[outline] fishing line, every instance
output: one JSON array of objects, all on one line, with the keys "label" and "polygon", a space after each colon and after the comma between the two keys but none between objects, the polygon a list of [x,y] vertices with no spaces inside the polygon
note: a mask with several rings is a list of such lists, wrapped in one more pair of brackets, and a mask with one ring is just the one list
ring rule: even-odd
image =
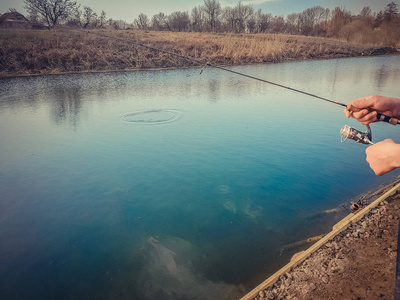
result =
[{"label": "fishing line", "polygon": [[87,33],[99,36],[105,38],[118,40],[139,46],[141,47],[160,52],[184,59],[195,64],[207,66],[211,67],[225,71],[242,76],[276,86],[307,95],[325,101],[346,107],[346,104],[331,100],[320,96],[287,86],[270,81],[256,77],[243,73],[235,71],[209,63],[204,64],[204,62],[170,51],[146,45],[140,42],[128,38],[114,37],[98,33],[94,33],[89,31]]},{"label": "fishing line", "polygon": [[[140,42],[127,38],[118,37],[110,36],[104,34],[91,32],[92,31],[86,31],[87,33],[95,35],[103,38],[110,39],[118,40],[123,42],[128,43],[145,48],[155,51],[168,54],[172,56],[178,57],[188,61],[195,64],[207,66],[211,67],[235,74],[262,82],[279,87],[295,92],[299,93],[322,100],[331,103],[345,107],[352,112],[357,112],[362,110],[356,107],[335,101],[307,92],[287,86],[263,79],[240,72],[231,70],[217,65],[212,64],[208,62],[205,64],[201,61],[192,58],[187,56],[182,55],[178,53],[146,45]],[[395,125],[400,124],[400,122],[398,119],[389,117],[378,113],[377,118],[378,121],[386,122]],[[350,134],[345,138],[352,138]],[[77,32],[81,33],[76,30],[71,30]],[[350,132],[348,131],[342,131],[340,132]],[[203,72],[201,70],[200,74]]]}]

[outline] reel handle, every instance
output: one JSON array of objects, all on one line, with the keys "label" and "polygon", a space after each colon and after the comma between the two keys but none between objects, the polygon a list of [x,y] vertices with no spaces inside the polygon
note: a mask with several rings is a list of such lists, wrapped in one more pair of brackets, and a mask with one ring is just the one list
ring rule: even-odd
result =
[{"label": "reel handle", "polygon": [[[378,112],[377,116],[377,120],[389,123],[393,125],[395,125],[399,124],[399,120],[398,119],[393,117],[389,117],[385,115],[379,114]],[[350,104],[351,105],[347,105],[347,109],[350,111],[355,112],[361,111],[362,109],[355,107],[354,106]]]}]

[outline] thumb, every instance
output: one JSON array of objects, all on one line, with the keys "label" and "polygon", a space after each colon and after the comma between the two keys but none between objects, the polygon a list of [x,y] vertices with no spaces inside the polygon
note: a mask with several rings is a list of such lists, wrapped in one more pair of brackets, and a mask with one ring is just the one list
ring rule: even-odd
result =
[{"label": "thumb", "polygon": [[348,103],[348,106],[352,105],[353,106],[361,109],[365,108],[369,108],[373,106],[375,102],[374,98],[369,96],[365,97],[362,97],[354,100]]},{"label": "thumb", "polygon": [[392,139],[386,139],[381,142],[386,143],[391,143],[396,144],[394,140]]}]

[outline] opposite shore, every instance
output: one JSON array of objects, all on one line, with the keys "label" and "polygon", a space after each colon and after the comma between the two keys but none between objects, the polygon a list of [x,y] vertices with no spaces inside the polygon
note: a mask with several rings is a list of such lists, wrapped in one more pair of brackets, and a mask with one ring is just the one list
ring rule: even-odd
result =
[{"label": "opposite shore", "polygon": [[[37,30],[11,30],[1,30],[0,41],[0,77],[8,77],[73,73],[144,70],[155,69],[166,69],[196,67],[202,67],[209,63],[220,66],[227,66],[321,59],[384,55],[397,53],[396,48],[350,43],[328,38],[300,36],[281,34],[242,34],[220,33],[168,32],[133,30],[56,30],[47,31]],[[195,63],[186,59],[163,52],[143,47],[138,44],[159,49],[193,59],[200,63]]]}]

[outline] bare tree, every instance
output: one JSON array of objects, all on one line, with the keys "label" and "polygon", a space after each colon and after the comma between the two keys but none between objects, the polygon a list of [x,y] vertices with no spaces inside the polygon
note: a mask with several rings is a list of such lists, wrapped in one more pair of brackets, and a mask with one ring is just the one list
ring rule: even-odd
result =
[{"label": "bare tree", "polygon": [[[371,32],[373,29],[375,19],[372,15],[372,14],[371,10],[369,6],[365,6],[360,12],[358,16],[356,17],[356,21],[364,27],[365,28],[359,28],[358,31],[364,33],[366,30],[363,29],[369,29]],[[353,27],[355,27],[354,24]]]},{"label": "bare tree", "polygon": [[312,35],[315,30],[314,30],[316,25],[320,23],[326,19],[327,10],[320,6],[315,6],[305,10],[301,13],[298,16],[298,28],[300,33],[304,35]]},{"label": "bare tree", "polygon": [[28,19],[32,22],[37,24],[40,23],[40,17],[37,12],[33,12],[28,15]]},{"label": "bare tree", "polygon": [[300,20],[301,20],[300,15],[299,13],[291,13],[293,14],[289,14],[286,18],[286,28],[288,33],[293,34],[299,34],[300,32],[300,25],[301,27]]},{"label": "bare tree", "polygon": [[71,16],[75,14],[78,7],[76,2],[69,0],[24,0],[25,6],[24,6],[28,13],[33,14],[41,15],[46,21],[47,25],[51,28],[55,26],[61,19],[66,19]]},{"label": "bare tree", "polygon": [[161,12],[160,13],[153,16],[152,18],[151,25],[154,30],[157,30],[162,31],[167,29],[167,18],[165,14]]},{"label": "bare tree", "polygon": [[370,17],[372,13],[371,12],[371,8],[368,6],[364,6],[360,12],[359,15],[361,17]]},{"label": "bare tree", "polygon": [[103,9],[99,18],[99,28],[103,28],[106,22],[106,13],[104,11]]},{"label": "bare tree", "polygon": [[124,30],[128,28],[128,23],[126,21],[122,20],[114,20],[110,19],[110,22],[112,22],[112,27],[113,25],[114,29],[119,30]]},{"label": "bare tree", "polygon": [[285,22],[283,16],[273,16],[275,17],[271,18],[269,32],[274,33],[281,33],[285,32]]},{"label": "bare tree", "polygon": [[329,37],[339,37],[340,30],[347,24],[351,21],[351,13],[343,8],[343,9],[339,7],[336,7],[332,13],[332,17],[327,28]]},{"label": "bare tree", "polygon": [[82,26],[83,28],[87,28],[90,24],[96,23],[97,15],[90,7],[84,7],[84,10],[82,16]]},{"label": "bare tree", "polygon": [[216,0],[204,0],[204,10],[207,16],[207,19],[209,27],[211,31],[215,31],[218,20],[219,17],[222,11],[220,3]]},{"label": "bare tree", "polygon": [[138,18],[134,20],[134,24],[136,28],[144,30],[147,30],[149,26],[149,19],[146,14],[140,13],[142,14],[139,14]]},{"label": "bare tree", "polygon": [[204,11],[203,7],[199,6],[194,8],[193,7],[191,14],[191,24],[193,31],[198,32],[199,32],[203,31],[204,23],[205,23],[204,16]]},{"label": "bare tree", "polygon": [[78,9],[77,9],[74,14],[70,16],[65,24],[68,27],[83,27],[83,17],[82,19],[83,12]]},{"label": "bare tree", "polygon": [[[254,32],[258,31],[257,27],[258,17],[260,16],[254,15],[254,9],[249,5],[244,5],[240,2],[233,8],[229,7],[225,7],[222,11],[222,20],[225,24],[225,28],[229,31],[234,32]],[[258,14],[262,14],[260,9]]]},{"label": "bare tree", "polygon": [[383,44],[393,47],[397,46],[400,39],[400,16],[398,12],[398,6],[395,2],[391,2],[385,7],[384,12],[380,11],[376,17],[375,26],[379,26],[381,30],[380,33]]},{"label": "bare tree", "polygon": [[235,32],[245,32],[246,30],[246,23],[248,19],[254,12],[253,8],[249,5],[244,5],[240,2],[238,2],[238,3],[234,9],[235,21]]},{"label": "bare tree", "polygon": [[326,8],[321,17],[322,17],[321,23],[317,25],[324,31],[324,36],[326,36],[327,28],[327,26],[328,20],[331,14],[331,12],[329,8]]},{"label": "bare tree", "polygon": [[254,14],[252,14],[246,21],[246,26],[248,33],[255,33],[257,28],[256,27],[256,19]]},{"label": "bare tree", "polygon": [[168,18],[168,26],[171,31],[187,31],[189,28],[190,23],[190,19],[188,13],[186,12],[181,12],[177,11],[179,12],[173,12]]},{"label": "bare tree", "polygon": [[264,14],[260,8],[255,14],[256,22],[256,30],[258,33],[262,33],[266,32],[269,26],[272,16],[269,12],[269,14]]},{"label": "bare tree", "polygon": [[234,9],[230,7],[224,7],[224,8],[222,11],[222,20],[224,24],[225,30],[228,31],[234,32],[235,30],[235,18]]},{"label": "bare tree", "polygon": [[384,21],[388,23],[394,20],[398,17],[398,5],[394,2],[392,2],[388,4],[385,9],[384,12],[383,17],[384,15]]}]

